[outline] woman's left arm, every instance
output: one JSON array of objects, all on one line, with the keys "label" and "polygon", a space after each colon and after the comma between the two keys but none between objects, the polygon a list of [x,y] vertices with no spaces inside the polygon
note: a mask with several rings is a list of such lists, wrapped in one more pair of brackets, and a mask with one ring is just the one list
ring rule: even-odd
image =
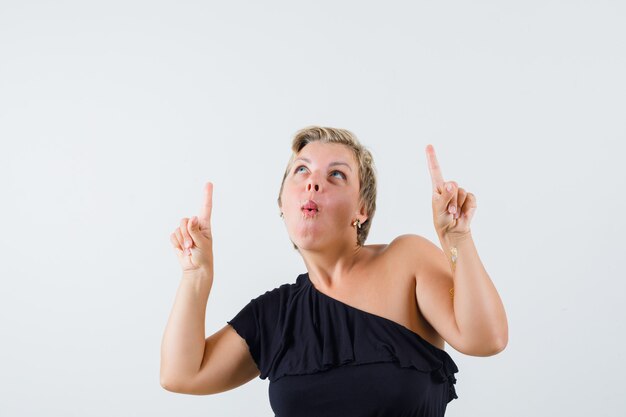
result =
[{"label": "woman's left arm", "polygon": [[[434,225],[444,253],[450,265],[449,271],[443,271],[441,255],[438,262],[423,280],[423,289],[431,293],[440,291],[443,285],[453,283],[450,292],[453,302],[448,304],[448,308],[453,307],[453,319],[449,322],[456,322],[456,335],[458,340],[471,351],[480,352],[484,345],[486,352],[497,353],[505,348],[508,342],[508,327],[505,309],[496,289],[479,258],[470,229],[470,223],[477,207],[475,195],[462,189],[453,181],[445,182],[433,147],[428,144],[426,152],[433,188],[432,204]],[[441,304],[434,308],[442,308]]]},{"label": "woman's left arm", "polygon": [[450,265],[453,278],[453,285],[450,291],[457,325],[464,343],[469,346],[493,346],[493,353],[497,353],[503,350],[508,342],[508,327],[506,313],[501,299],[492,281],[486,271],[478,255],[471,233],[460,236],[440,236],[441,245]]}]

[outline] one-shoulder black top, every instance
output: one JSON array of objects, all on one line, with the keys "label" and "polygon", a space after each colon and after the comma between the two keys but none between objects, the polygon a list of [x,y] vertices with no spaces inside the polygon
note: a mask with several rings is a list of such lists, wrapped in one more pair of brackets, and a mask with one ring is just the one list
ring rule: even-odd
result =
[{"label": "one-shoulder black top", "polygon": [[447,352],[433,345],[405,326],[380,316],[352,307],[317,290],[306,273],[298,276],[295,283],[284,284],[251,300],[233,319],[228,322],[246,342],[263,379],[269,378],[269,400],[276,417],[338,416],[345,417],[372,417],[379,416],[443,417],[448,403],[458,397],[455,390],[457,366]]}]

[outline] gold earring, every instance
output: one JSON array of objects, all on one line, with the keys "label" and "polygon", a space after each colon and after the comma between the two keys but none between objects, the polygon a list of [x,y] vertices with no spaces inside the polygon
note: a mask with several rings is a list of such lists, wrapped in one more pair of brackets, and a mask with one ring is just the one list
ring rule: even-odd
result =
[{"label": "gold earring", "polygon": [[358,219],[356,219],[352,224],[352,226],[356,226],[359,230],[361,227],[360,220]]}]

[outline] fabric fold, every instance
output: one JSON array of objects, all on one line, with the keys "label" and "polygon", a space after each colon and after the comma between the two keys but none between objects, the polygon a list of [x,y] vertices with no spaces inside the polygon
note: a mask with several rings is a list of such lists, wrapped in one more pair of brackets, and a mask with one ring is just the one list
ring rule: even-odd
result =
[{"label": "fabric fold", "polygon": [[278,309],[270,326],[262,337],[269,338],[269,351],[255,353],[255,359],[260,370],[262,379],[269,378],[272,383],[287,375],[304,375],[322,372],[340,366],[354,366],[384,362],[395,362],[403,368],[413,368],[418,371],[429,373],[435,382],[448,384],[448,402],[458,397],[455,389],[457,366],[447,352],[433,345],[408,328],[391,320],[357,309],[318,291],[312,284],[307,274],[300,274],[295,285],[282,286],[271,293],[266,293],[266,302],[276,303]]},{"label": "fabric fold", "polygon": [[404,368],[410,368],[429,374],[433,382],[447,384],[447,403],[458,397],[455,389],[457,366],[447,352],[433,345],[408,328],[396,322],[350,306],[317,290],[306,273],[298,276],[295,284],[284,284],[251,300],[229,323],[248,344],[251,354],[260,372],[259,378],[275,382],[285,376],[314,374],[342,366],[356,366],[368,364],[393,362]]}]

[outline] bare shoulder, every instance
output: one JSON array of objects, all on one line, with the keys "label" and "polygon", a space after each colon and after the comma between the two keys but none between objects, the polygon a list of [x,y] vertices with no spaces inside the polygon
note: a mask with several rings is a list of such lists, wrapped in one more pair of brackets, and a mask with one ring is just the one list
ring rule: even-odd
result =
[{"label": "bare shoulder", "polygon": [[419,235],[413,234],[405,234],[399,236],[389,244],[396,246],[396,251],[405,259],[410,259],[412,262],[412,267],[416,275],[417,280],[421,272],[426,274],[431,268],[447,270],[448,266],[447,259],[442,249],[432,241]]},{"label": "bare shoulder", "polygon": [[428,255],[428,251],[432,251],[434,244],[426,238],[416,234],[404,234],[398,236],[389,243],[387,250],[394,256],[399,256],[404,260],[410,260],[411,266],[417,269],[420,263],[424,261],[424,255]]},{"label": "bare shoulder", "polygon": [[429,250],[428,245],[434,246],[429,240],[416,234],[404,234],[396,237],[388,244],[371,244],[366,246],[370,254],[369,260],[374,262],[367,262],[367,270],[377,270],[377,276],[382,272],[387,272],[383,275],[390,275],[389,279],[407,279],[414,283],[416,279],[415,273],[423,261],[423,254]]},{"label": "bare shoulder", "polygon": [[384,249],[384,259],[383,275],[389,276],[389,280],[393,280],[396,293],[389,296],[398,301],[395,303],[396,309],[391,312],[396,316],[396,321],[404,325],[438,348],[444,349],[444,340],[438,331],[428,319],[428,312],[421,310],[424,303],[424,296],[428,297],[428,291],[419,291],[425,289],[424,280],[422,275],[422,287],[418,289],[419,276],[431,270],[433,265],[439,265],[440,261],[439,256],[445,257],[440,249],[433,243],[425,237],[415,234],[405,234],[395,237]]},{"label": "bare shoulder", "polygon": [[460,352],[466,352],[459,331],[454,312],[454,302],[451,296],[454,286],[453,276],[445,254],[441,248],[431,241],[423,237],[415,235],[403,235],[396,238],[402,251],[411,251],[414,264],[414,272],[416,279],[415,295],[420,314],[431,328],[432,344],[442,349],[444,341]]},{"label": "bare shoulder", "polygon": [[429,240],[419,235],[415,234],[403,234],[398,236],[390,242],[389,246],[393,245],[402,247],[406,248],[407,246],[412,247],[417,247],[414,245],[420,245],[425,243],[423,242],[430,242]]}]

